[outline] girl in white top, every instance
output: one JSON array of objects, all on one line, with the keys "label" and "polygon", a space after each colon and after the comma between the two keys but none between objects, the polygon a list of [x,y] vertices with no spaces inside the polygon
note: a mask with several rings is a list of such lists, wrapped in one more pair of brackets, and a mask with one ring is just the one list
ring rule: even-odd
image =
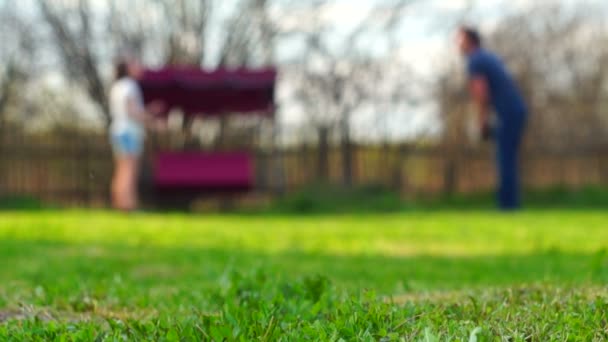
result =
[{"label": "girl in white top", "polygon": [[158,114],[162,109],[162,105],[156,104],[146,111],[141,90],[136,80],[142,75],[142,68],[136,59],[126,58],[119,61],[115,66],[116,79],[111,88],[109,98],[112,121],[110,129],[111,141],[115,157],[116,165],[112,183],[112,202],[114,207],[119,210],[128,211],[136,210],[138,205],[137,187],[138,181],[140,159],[143,152],[145,133],[145,125],[151,119],[149,113]]}]

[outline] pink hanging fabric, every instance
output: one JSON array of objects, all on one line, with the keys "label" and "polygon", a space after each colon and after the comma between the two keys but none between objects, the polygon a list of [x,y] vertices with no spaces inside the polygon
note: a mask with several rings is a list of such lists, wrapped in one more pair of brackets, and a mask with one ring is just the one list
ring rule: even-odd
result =
[{"label": "pink hanging fabric", "polygon": [[209,116],[230,114],[271,115],[274,108],[274,96],[277,73],[275,69],[250,70],[244,69],[233,70],[221,69],[214,71],[208,71],[192,68],[167,68],[163,69],[146,71],[140,82],[146,104],[161,100],[167,107],[167,111],[175,108],[180,109],[187,115],[205,115]]}]

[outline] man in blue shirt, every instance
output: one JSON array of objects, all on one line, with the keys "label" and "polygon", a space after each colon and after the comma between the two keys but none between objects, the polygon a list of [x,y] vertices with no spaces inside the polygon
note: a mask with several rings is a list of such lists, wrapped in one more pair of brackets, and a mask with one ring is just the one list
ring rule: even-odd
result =
[{"label": "man in blue shirt", "polygon": [[[497,166],[499,173],[499,179],[498,200],[500,208],[504,210],[517,210],[520,206],[520,192],[518,158],[519,150],[528,114],[527,107],[515,82],[500,58],[483,48],[481,38],[478,32],[472,28],[462,27],[458,33],[458,44],[462,54],[466,56],[470,91],[475,105],[479,113],[479,123],[484,139],[489,139],[493,132],[497,143]],[[497,115],[497,124],[494,132],[490,126],[490,109],[494,109]]]}]

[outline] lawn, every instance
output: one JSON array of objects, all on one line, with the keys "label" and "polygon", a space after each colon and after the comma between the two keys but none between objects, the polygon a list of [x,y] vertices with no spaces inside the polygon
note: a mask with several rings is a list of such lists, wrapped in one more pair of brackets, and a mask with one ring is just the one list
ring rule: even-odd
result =
[{"label": "lawn", "polygon": [[131,340],[341,340],[388,341],[397,340],[442,341],[450,340],[581,341],[608,340],[608,214],[601,211],[537,211],[508,215],[486,212],[420,212],[378,215],[272,216],[203,216],[146,214],[124,215],[99,212],[42,212],[0,213],[0,340],[114,341]]}]

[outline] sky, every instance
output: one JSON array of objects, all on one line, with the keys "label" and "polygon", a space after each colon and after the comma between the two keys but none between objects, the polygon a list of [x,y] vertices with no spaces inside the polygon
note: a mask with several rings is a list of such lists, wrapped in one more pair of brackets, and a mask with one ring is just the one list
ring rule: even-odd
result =
[{"label": "sky", "polygon": [[[603,4],[608,10],[608,2],[601,0],[412,0],[399,30],[400,44],[397,52],[404,62],[415,67],[419,75],[431,77],[436,74],[437,67],[443,65],[446,58],[454,57],[453,30],[462,21],[478,26],[482,31],[490,31],[502,17],[523,10],[540,2],[554,1],[571,8],[588,4]],[[432,98],[413,107],[398,113],[387,113],[383,124],[387,130],[386,134],[398,139],[422,132],[437,130],[437,111]],[[378,3],[386,3],[392,0],[334,0],[320,10],[321,19],[336,28],[332,33],[336,41],[356,27],[372,7]],[[219,23],[234,9],[237,0],[223,0],[211,30],[212,37],[208,42],[210,52],[205,63],[212,66],[218,54],[217,43],[222,33]],[[297,125],[306,119],[305,115],[291,107],[289,103],[289,84],[284,83],[279,86],[279,102],[283,101],[280,121],[287,125]],[[285,28],[296,25],[306,25],[307,12],[286,10],[280,6],[274,6],[271,10],[271,15]],[[298,43],[294,41],[282,41],[277,48],[276,56],[280,64],[288,62],[300,53]],[[372,39],[368,47],[370,52],[381,55],[396,52],[387,50],[386,46],[380,43],[381,39]],[[355,128],[360,127],[363,131],[376,119],[363,113],[355,118]],[[34,0],[19,0],[19,6],[26,12],[32,11]],[[102,11],[107,4],[107,0],[94,0],[92,4]],[[0,0],[0,6],[4,5],[15,0]],[[51,0],[56,1],[68,2],[73,0]],[[471,11],[471,3],[476,4]]]},{"label": "sky", "polygon": [[[483,32],[490,32],[503,17],[529,9],[539,3],[552,1],[571,9],[587,5],[601,6],[608,11],[608,2],[596,0],[462,0],[413,0],[407,11],[400,29],[401,44],[398,52],[404,62],[414,67],[419,76],[431,78],[437,75],[437,69],[446,64],[446,59],[457,55],[453,38],[454,30],[461,22],[477,26]],[[387,113],[380,123],[385,131],[381,134],[392,139],[399,140],[427,133],[436,134],[440,129],[437,106],[432,98],[426,98],[413,107],[394,113]],[[356,27],[377,1],[371,0],[337,0],[324,9],[324,19],[346,32]],[[362,112],[354,117],[354,133],[361,138],[375,138],[368,134],[370,125],[378,125],[377,115]],[[307,119],[305,113],[290,110],[283,118],[290,126]],[[288,56],[292,53],[298,54],[287,44],[280,51],[279,56]],[[382,46],[371,43],[368,48],[375,50],[382,50]],[[290,17],[283,14],[287,25],[291,23]]]},{"label": "sky", "polygon": [[[531,5],[531,1],[516,0],[512,1],[494,0],[477,1],[482,5],[475,6],[475,11],[467,12],[468,1],[460,0],[415,0],[406,11],[404,19],[399,29],[400,44],[398,54],[405,63],[412,66],[420,78],[433,78],[437,73],[437,69],[445,64],[445,59],[453,56],[456,52],[453,45],[453,30],[462,19],[478,25],[483,29],[490,29],[494,22],[511,11],[521,10]],[[361,139],[374,139],[376,133],[394,140],[398,140],[423,134],[437,134],[440,128],[437,107],[432,99],[426,97],[414,107],[406,108],[396,112],[382,114],[362,111],[353,116],[353,125],[354,135]],[[337,35],[352,31],[366,16],[376,2],[371,0],[337,0],[323,10],[324,20],[339,28]],[[283,112],[282,121],[289,126],[295,126],[306,120],[306,112],[290,109]],[[298,51],[288,44],[279,48],[279,58],[297,55]],[[380,55],[394,53],[381,44],[374,44],[373,39],[368,47]],[[279,97],[289,94],[289,84],[284,84],[279,87]],[[293,25],[292,21],[298,21],[282,13],[286,25]],[[416,88],[416,80],[412,80],[411,87]],[[302,17],[302,13],[296,13],[294,17]],[[369,126],[377,129],[370,130]],[[422,93],[426,89],[420,89]]]}]

